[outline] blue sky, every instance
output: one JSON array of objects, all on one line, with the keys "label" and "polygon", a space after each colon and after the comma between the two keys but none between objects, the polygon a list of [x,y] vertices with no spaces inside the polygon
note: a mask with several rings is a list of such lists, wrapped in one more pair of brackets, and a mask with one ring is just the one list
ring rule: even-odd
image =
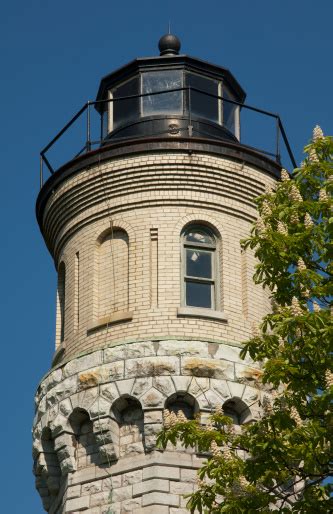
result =
[{"label": "blue sky", "polygon": [[2,512],[41,514],[43,510],[33,482],[31,452],[31,428],[33,413],[33,395],[39,380],[48,369],[54,348],[55,278],[54,266],[41,238],[35,219],[34,205],[38,189],[39,151],[86,101],[95,97],[100,77],[136,57],[157,54],[157,41],[166,30],[170,19],[172,30],[181,38],[183,52],[229,68],[247,92],[247,103],[280,113],[298,162],[302,159],[302,148],[309,139],[314,125],[320,124],[326,134],[333,134],[332,105],[332,30],[333,0],[278,0],[240,0],[236,2],[185,0],[172,1],[144,0],[116,2],[102,0],[94,4],[85,0],[29,0],[13,0],[2,3],[0,25],[1,72],[1,218],[1,244],[2,294],[1,299],[2,405],[1,440],[2,444],[1,491]]}]

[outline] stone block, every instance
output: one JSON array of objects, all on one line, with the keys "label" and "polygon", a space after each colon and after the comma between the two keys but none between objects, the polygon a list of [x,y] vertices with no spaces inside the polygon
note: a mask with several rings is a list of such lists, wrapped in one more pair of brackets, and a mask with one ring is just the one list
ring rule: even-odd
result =
[{"label": "stone block", "polygon": [[[180,471],[179,467],[168,466],[160,465],[155,465],[143,468],[143,472],[142,479],[145,480],[150,480],[156,478],[166,479],[173,480],[180,480]],[[179,460],[178,463],[179,465]]]},{"label": "stone block", "polygon": [[203,393],[209,389],[210,385],[210,380],[209,378],[205,378],[193,377],[188,388],[188,393],[189,393],[195,397]]},{"label": "stone block", "polygon": [[101,491],[94,494],[90,494],[89,499],[90,497],[90,507],[94,507],[101,506],[106,504],[110,504],[110,493],[107,491]]},{"label": "stone block", "polygon": [[184,468],[183,467],[180,471],[180,478],[182,482],[196,483],[198,478],[197,471],[196,469]]},{"label": "stone block", "polygon": [[151,378],[153,377],[147,377],[143,378],[138,378],[134,379],[134,383],[132,391],[132,395],[136,398],[138,398],[151,388],[153,379]]},{"label": "stone block", "polygon": [[74,459],[75,450],[74,447],[68,446],[66,446],[57,451],[57,456],[60,462],[67,459]]},{"label": "stone block", "polygon": [[74,436],[71,434],[67,433],[63,433],[55,438],[54,441],[54,447],[55,451],[57,451],[67,446],[70,447],[74,447]]},{"label": "stone block", "polygon": [[63,377],[67,377],[89,369],[94,368],[102,364],[102,360],[103,356],[101,351],[96,351],[89,354],[72,360],[65,365],[63,369]]},{"label": "stone block", "polygon": [[112,501],[119,502],[121,502],[128,499],[131,499],[133,495],[132,492],[132,485],[126,485],[128,486],[121,487],[112,491]]},{"label": "stone block", "polygon": [[222,401],[225,401],[231,397],[230,390],[228,386],[228,383],[232,383],[224,380],[221,380],[211,379],[210,382],[211,387],[213,391],[214,391],[221,397]]},{"label": "stone block", "polygon": [[182,358],[182,364],[181,368],[184,375],[189,375],[197,377],[203,377],[221,379],[228,379],[233,380],[235,375],[234,372],[234,364],[226,361],[220,361],[213,359],[205,359],[197,357],[192,357],[190,358]]},{"label": "stone block", "polygon": [[169,514],[169,508],[168,506],[156,505],[140,508],[133,510],[133,514]]},{"label": "stone block", "polygon": [[263,371],[259,369],[252,366],[248,366],[240,364],[235,364],[235,374],[236,380],[238,380],[246,384],[256,387],[257,384],[260,383],[263,373]]},{"label": "stone block", "polygon": [[46,386],[47,390],[51,389],[51,388],[62,381],[63,377],[62,369],[58,368],[50,373],[46,379],[46,380],[42,382],[41,387]]},{"label": "stone block", "polygon": [[204,342],[187,340],[189,341],[172,340],[167,341],[160,341],[158,350],[157,355],[160,356],[164,355],[169,356],[194,356],[209,357],[208,348],[208,343]]},{"label": "stone block", "polygon": [[243,394],[241,398],[248,406],[250,406],[259,399],[260,392],[258,389],[248,386],[246,386]]},{"label": "stone block", "polygon": [[90,501],[90,497],[88,496],[82,496],[84,497],[70,499],[66,502],[65,507],[65,512],[79,511],[87,509],[89,506]]},{"label": "stone block", "polygon": [[209,390],[197,397],[197,400],[201,409],[205,409],[214,410],[218,407],[221,407],[224,402],[224,401],[215,391]]},{"label": "stone block", "polygon": [[77,376],[71,376],[58,384],[47,393],[46,398],[46,404],[48,408],[49,408],[58,403],[69,396],[73,394],[77,391]]},{"label": "stone block", "polygon": [[241,399],[243,395],[245,389],[245,385],[238,382],[234,382],[228,381],[227,383],[230,393],[230,397],[240,398]]},{"label": "stone block", "polygon": [[230,346],[226,344],[220,344],[217,351],[214,356],[215,359],[224,360],[230,361],[233,362],[243,363],[244,361],[240,358],[239,353],[240,355],[241,348],[236,347],[234,346]]},{"label": "stone block", "polygon": [[87,481],[91,481],[96,479],[96,467],[88,467],[90,468],[81,469],[77,470],[71,477],[70,479],[71,481],[71,485],[79,484]]},{"label": "stone block", "polygon": [[89,482],[85,483],[82,484],[82,495],[88,495],[86,494],[92,495],[101,491],[102,489],[102,480],[98,480],[98,481]]},{"label": "stone block", "polygon": [[45,395],[38,404],[37,407],[37,414],[38,414],[37,418],[39,419],[46,411],[47,404],[46,406],[47,397]]},{"label": "stone block", "polygon": [[153,379],[153,383],[154,387],[167,397],[174,393],[175,391],[175,387],[171,377],[167,376],[160,376],[158,377],[154,377]]},{"label": "stone block", "polygon": [[192,379],[191,377],[185,376],[173,376],[171,377],[175,387],[175,390],[179,392],[185,392],[187,391]]},{"label": "stone block", "polygon": [[152,492],[150,493],[144,494],[142,497],[142,503],[143,507],[145,506],[156,505],[160,505],[171,506],[175,507],[179,506],[179,497],[180,496],[161,492]]},{"label": "stone block", "polygon": [[108,505],[99,507],[99,514],[122,514],[121,511],[121,504],[120,502],[114,503],[114,502],[110,505],[111,504]]},{"label": "stone block", "polygon": [[179,374],[179,359],[176,357],[147,357],[143,358],[130,360],[125,363],[125,371],[126,377],[142,377],[153,376],[168,375]]},{"label": "stone block", "polygon": [[91,419],[98,418],[96,417],[104,416],[109,414],[111,409],[111,403],[105,399],[99,396],[91,406],[89,410]]},{"label": "stone block", "polygon": [[149,492],[159,491],[164,492],[169,492],[169,482],[170,481],[156,478],[155,479],[147,480],[140,483],[137,483],[133,485],[133,497],[140,496]]},{"label": "stone block", "polygon": [[115,445],[111,443],[109,444],[104,444],[99,447],[99,451],[98,452],[100,459],[100,463],[108,463],[113,461],[117,458],[115,446]]},{"label": "stone block", "polygon": [[161,392],[154,388],[150,388],[144,395],[140,397],[140,401],[142,405],[143,408],[146,408],[159,407],[163,408],[166,398]]},{"label": "stone block", "polygon": [[120,345],[105,349],[104,352],[104,363],[113,362],[119,360],[137,359],[138,358],[153,356],[156,354],[154,347],[153,342],[141,342],[137,343],[129,343]]},{"label": "stone block", "polygon": [[109,380],[113,381],[120,380],[124,379],[124,361],[118,361],[107,365],[107,367],[109,374]]},{"label": "stone block", "polygon": [[102,480],[102,490],[105,491],[110,491],[111,489],[113,490],[117,488],[121,487],[122,481],[122,476],[120,475],[112,475],[112,476]]},{"label": "stone block", "polygon": [[126,395],[126,394],[130,395],[134,384],[135,379],[133,378],[134,379],[121,380],[117,381],[117,386],[119,391],[119,395]]},{"label": "stone block", "polygon": [[163,421],[163,409],[159,409],[157,410],[145,410],[144,417],[145,423],[149,424],[152,423],[162,423]]},{"label": "stone block", "polygon": [[49,422],[53,421],[56,417],[59,411],[59,404],[56,404],[54,405],[48,409],[47,413]]},{"label": "stone block", "polygon": [[142,502],[140,497],[138,497],[138,498],[126,500],[121,503],[121,514],[125,514],[129,513],[131,514],[137,509],[141,508],[141,504]]},{"label": "stone block", "polygon": [[124,474],[122,478],[122,485],[124,486],[134,484],[142,481],[142,477],[143,473],[141,469],[139,470],[129,471]]},{"label": "stone block", "polygon": [[51,429],[53,437],[57,437],[57,435],[65,431],[69,431],[71,427],[70,426],[67,418],[59,414],[50,422],[49,427]]},{"label": "stone block", "polygon": [[94,368],[87,371],[82,372],[78,374],[78,386],[80,390],[82,390],[90,387],[94,387],[109,380],[109,369],[105,367],[97,367],[99,368]]},{"label": "stone block", "polygon": [[67,417],[70,415],[73,409],[71,402],[69,398],[66,399],[59,403],[59,409],[60,413]]},{"label": "stone block", "polygon": [[192,483],[186,482],[188,483],[178,482],[173,481],[171,482],[170,483],[170,493],[180,495],[190,494],[193,492],[194,486]]}]

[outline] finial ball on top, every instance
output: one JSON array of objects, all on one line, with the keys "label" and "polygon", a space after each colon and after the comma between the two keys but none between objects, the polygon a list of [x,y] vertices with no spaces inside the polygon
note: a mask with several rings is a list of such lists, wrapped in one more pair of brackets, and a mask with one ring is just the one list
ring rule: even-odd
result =
[{"label": "finial ball on top", "polygon": [[172,34],[166,34],[160,38],[158,45],[160,51],[160,55],[178,55],[181,47],[181,43],[178,37]]}]

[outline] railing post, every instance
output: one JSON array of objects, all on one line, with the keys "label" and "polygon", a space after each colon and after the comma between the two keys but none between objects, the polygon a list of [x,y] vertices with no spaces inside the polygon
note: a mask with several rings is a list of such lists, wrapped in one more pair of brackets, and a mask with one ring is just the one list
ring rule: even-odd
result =
[{"label": "railing post", "polygon": [[87,137],[86,146],[86,150],[88,153],[91,149],[91,145],[90,128],[90,101],[88,101],[87,104]]},{"label": "railing post", "polygon": [[42,188],[43,184],[43,157],[41,153],[40,155],[40,189]]},{"label": "railing post", "polygon": [[277,116],[276,121],[276,160],[278,164],[281,164],[280,147],[280,126],[279,119]]}]

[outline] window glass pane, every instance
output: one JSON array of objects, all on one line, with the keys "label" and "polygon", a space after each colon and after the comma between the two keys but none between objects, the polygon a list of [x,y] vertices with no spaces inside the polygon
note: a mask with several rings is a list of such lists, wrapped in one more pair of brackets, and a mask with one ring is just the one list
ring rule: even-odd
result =
[{"label": "window glass pane", "polygon": [[[182,90],[170,93],[162,93],[158,95],[149,95],[142,98],[143,116],[154,114],[174,113],[175,114],[183,112],[183,101],[182,103],[183,94]],[[168,70],[166,71],[144,73],[142,76],[142,92],[143,94],[180,88],[182,87],[182,70]]]},{"label": "window glass pane", "polygon": [[[190,102],[189,109],[192,114],[205,118],[218,123],[219,119],[218,114],[218,99],[211,97],[199,92],[191,90],[190,97]],[[218,81],[197,75],[188,73],[187,76],[187,85],[200,90],[218,96]]]},{"label": "window glass pane", "polygon": [[[117,87],[112,90],[112,94],[114,99],[113,104],[113,129],[130,121],[139,117],[140,110],[139,109],[139,98],[135,98],[123,100],[117,100],[118,98],[135,95],[139,95],[139,81],[138,76]],[[112,106],[111,111],[112,113]]]},{"label": "window glass pane", "polygon": [[186,241],[214,245],[215,243],[214,237],[212,236],[207,232],[203,230],[197,229],[196,229],[189,231],[186,235]]},{"label": "window glass pane", "polygon": [[186,291],[186,305],[189,306],[208,308],[212,308],[211,292],[212,284],[198,283],[188,281],[185,283]]},{"label": "window glass pane", "polygon": [[[235,119],[237,107],[235,104],[230,103],[226,101],[227,102],[223,102],[223,124],[228,130],[234,134],[235,134]],[[227,100],[235,100],[234,96],[231,94],[225,86],[223,86],[223,97]]]},{"label": "window glass pane", "polygon": [[206,252],[199,250],[190,249],[186,249],[186,274],[187,276],[207,278],[209,279],[212,278],[212,252]]}]

